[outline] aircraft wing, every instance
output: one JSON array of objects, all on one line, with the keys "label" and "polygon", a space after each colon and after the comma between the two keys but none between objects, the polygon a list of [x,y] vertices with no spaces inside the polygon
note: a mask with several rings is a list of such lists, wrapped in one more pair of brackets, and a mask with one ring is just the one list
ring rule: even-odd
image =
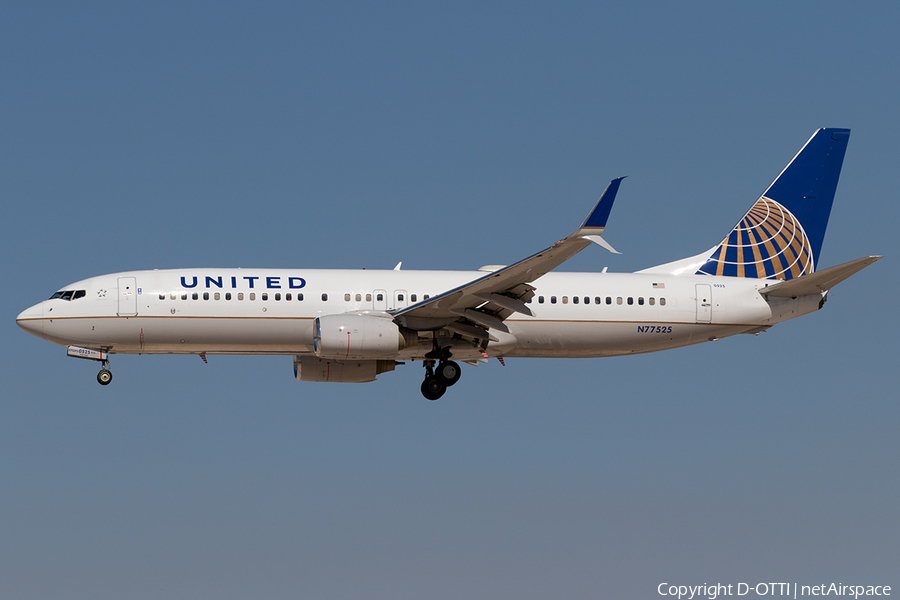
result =
[{"label": "aircraft wing", "polygon": [[822,293],[827,291],[837,284],[880,259],[883,256],[869,256],[819,271],[793,279],[782,282],[760,289],[759,293],[765,296],[789,298]]},{"label": "aircraft wing", "polygon": [[533,297],[535,288],[530,284],[578,253],[593,242],[611,251],[616,252],[600,236],[605,227],[620,184],[623,178],[614,179],[610,183],[582,225],[576,232],[548,248],[512,265],[504,267],[475,280],[393,313],[396,320],[409,329],[431,330],[449,326],[462,334],[474,337],[486,337],[486,330],[491,328],[509,332],[503,321],[514,312],[532,316],[533,312],[525,303]]}]

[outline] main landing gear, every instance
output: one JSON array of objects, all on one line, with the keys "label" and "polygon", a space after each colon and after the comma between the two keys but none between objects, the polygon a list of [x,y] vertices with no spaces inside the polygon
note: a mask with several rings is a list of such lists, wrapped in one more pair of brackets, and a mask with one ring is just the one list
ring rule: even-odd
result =
[{"label": "main landing gear", "polygon": [[421,389],[423,395],[426,399],[434,401],[440,398],[445,392],[447,388],[455,384],[461,378],[461,369],[458,363],[450,360],[450,352],[445,349],[439,353],[440,359],[435,369],[435,357],[429,357],[424,361],[426,372],[426,377],[422,384]]}]

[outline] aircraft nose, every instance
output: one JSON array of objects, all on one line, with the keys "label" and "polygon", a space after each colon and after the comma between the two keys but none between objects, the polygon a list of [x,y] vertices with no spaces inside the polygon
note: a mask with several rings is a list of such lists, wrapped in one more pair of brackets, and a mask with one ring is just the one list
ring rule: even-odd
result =
[{"label": "aircraft nose", "polygon": [[39,303],[21,312],[16,319],[17,325],[27,332],[39,337],[43,337],[43,303]]}]

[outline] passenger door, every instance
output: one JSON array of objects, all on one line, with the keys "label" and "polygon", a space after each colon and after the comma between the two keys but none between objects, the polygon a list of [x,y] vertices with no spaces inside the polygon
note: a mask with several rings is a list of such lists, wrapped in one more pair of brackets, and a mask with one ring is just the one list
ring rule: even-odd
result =
[{"label": "passenger door", "polygon": [[118,308],[117,312],[118,316],[128,317],[137,315],[137,289],[135,277],[118,277]]},{"label": "passenger door", "polygon": [[711,323],[712,311],[711,285],[707,284],[696,284],[696,319],[698,323]]}]

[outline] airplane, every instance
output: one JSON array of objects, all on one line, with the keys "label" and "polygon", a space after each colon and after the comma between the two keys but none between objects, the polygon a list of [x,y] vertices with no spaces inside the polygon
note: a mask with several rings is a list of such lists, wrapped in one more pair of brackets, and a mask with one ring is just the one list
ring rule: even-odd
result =
[{"label": "airplane", "polygon": [[830,288],[881,258],[873,255],[819,271],[818,261],[850,133],[849,129],[819,128],[731,231],[714,247],[697,255],[631,273],[595,273],[551,272],[592,243],[616,252],[602,236],[623,177],[612,180],[580,227],[571,235],[514,265],[488,265],[473,271],[381,270],[259,269],[190,269],[129,271],[94,277],[70,284],[18,315],[17,324],[26,332],[67,348],[67,355],[101,362],[98,383],[108,385],[112,379],[109,358],[112,354],[198,354],[206,363],[208,355],[290,355],[297,380],[323,382],[368,382],[408,361],[422,361],[426,373],[420,389],[426,399],[437,400],[461,378],[460,362],[477,365],[491,358],[540,357],[574,358],[631,355],[688,346],[740,334],[759,334],[777,323],[822,309]]}]

